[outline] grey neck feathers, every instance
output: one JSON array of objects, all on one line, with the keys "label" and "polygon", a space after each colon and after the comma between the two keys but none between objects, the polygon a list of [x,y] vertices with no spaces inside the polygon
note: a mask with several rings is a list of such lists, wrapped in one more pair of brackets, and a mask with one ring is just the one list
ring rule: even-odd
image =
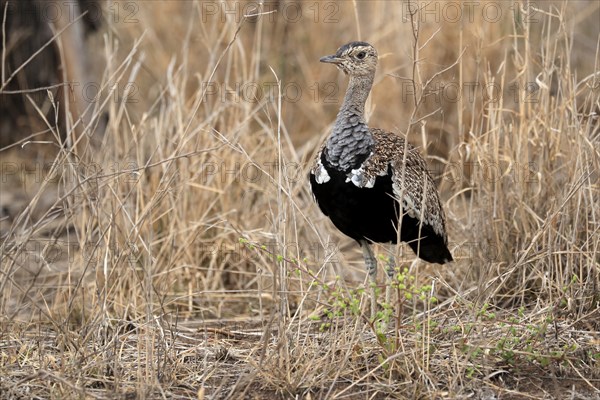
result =
[{"label": "grey neck feathers", "polygon": [[334,168],[344,171],[355,169],[367,158],[371,151],[374,144],[374,140],[364,119],[364,107],[373,83],[373,75],[368,76],[351,76],[343,104],[338,114],[334,125],[332,134],[329,138],[326,144],[326,159]]}]

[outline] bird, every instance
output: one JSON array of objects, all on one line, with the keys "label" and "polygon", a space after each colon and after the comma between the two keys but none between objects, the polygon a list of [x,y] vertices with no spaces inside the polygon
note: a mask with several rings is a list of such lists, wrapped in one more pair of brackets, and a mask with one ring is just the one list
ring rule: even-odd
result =
[{"label": "bird", "polygon": [[[370,243],[398,244],[398,240],[406,242],[419,258],[430,263],[444,264],[454,261],[448,246],[445,215],[434,181],[428,171],[426,162],[415,147],[397,134],[368,126],[364,115],[365,103],[373,85],[379,55],[374,47],[367,42],[355,41],[341,46],[334,54],[320,58],[320,62],[333,64],[350,78],[345,96],[330,133],[317,153],[309,173],[310,189],[319,208],[332,222],[334,226],[361,246],[366,268],[372,282],[376,282],[377,262]],[[390,256],[387,271],[389,279],[393,277],[395,260]],[[376,302],[374,297],[371,304],[374,315]]]}]

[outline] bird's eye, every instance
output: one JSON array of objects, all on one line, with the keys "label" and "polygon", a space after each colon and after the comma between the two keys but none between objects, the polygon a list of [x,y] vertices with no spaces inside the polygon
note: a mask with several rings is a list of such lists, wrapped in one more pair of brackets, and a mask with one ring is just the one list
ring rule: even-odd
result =
[{"label": "bird's eye", "polygon": [[356,56],[356,58],[360,59],[361,60],[365,58],[366,57],[366,53],[363,51],[359,52]]}]

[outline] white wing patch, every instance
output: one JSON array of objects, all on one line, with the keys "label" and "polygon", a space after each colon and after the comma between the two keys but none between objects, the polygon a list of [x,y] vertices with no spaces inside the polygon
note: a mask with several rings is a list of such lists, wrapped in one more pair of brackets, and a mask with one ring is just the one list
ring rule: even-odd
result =
[{"label": "white wing patch", "polygon": [[377,176],[385,176],[388,172],[388,167],[387,163],[385,167],[373,174],[372,170],[370,174],[365,174],[365,165],[368,164],[368,161],[373,154],[372,152],[365,162],[357,169],[353,169],[347,176],[345,183],[351,182],[359,188],[373,188],[376,180]]},{"label": "white wing patch", "polygon": [[364,171],[362,165],[360,168],[351,170],[351,172],[347,176],[345,183],[352,182],[357,188],[372,188],[375,183],[375,178],[371,177],[370,179],[365,176]]},{"label": "white wing patch", "polygon": [[315,171],[314,169],[315,180],[318,184],[322,184],[327,182],[331,179],[325,167],[324,167],[319,159],[316,166]]}]

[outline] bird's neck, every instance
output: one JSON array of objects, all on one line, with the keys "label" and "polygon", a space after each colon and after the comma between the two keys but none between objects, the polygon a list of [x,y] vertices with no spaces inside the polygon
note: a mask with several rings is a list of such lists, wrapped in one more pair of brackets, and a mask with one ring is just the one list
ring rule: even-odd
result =
[{"label": "bird's neck", "polygon": [[374,144],[374,140],[364,119],[364,112],[365,104],[373,83],[373,76],[351,76],[346,94],[341,108],[338,114],[334,125],[332,134],[329,138],[326,145],[327,151],[326,157],[330,164],[340,170],[347,171],[351,169],[356,168],[367,158],[371,151]]},{"label": "bird's neck", "polygon": [[338,114],[336,122],[350,115],[357,115],[364,119],[364,112],[365,104],[372,87],[374,76],[350,76],[349,84],[344,99],[343,103]]}]

